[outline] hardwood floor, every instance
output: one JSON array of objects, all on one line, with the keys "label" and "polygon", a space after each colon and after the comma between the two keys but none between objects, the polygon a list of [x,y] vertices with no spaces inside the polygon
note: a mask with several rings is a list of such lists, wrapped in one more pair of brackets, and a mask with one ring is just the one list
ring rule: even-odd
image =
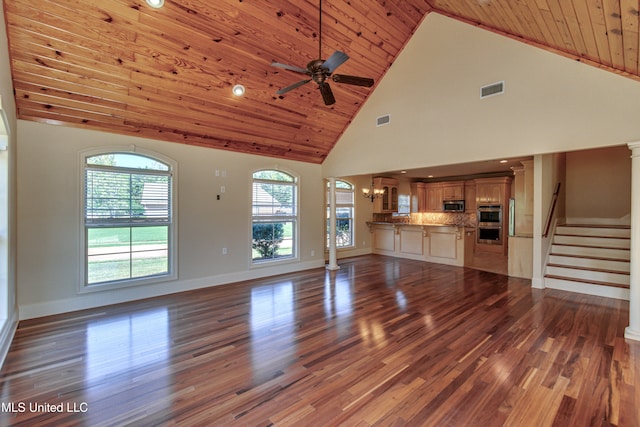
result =
[{"label": "hardwood floor", "polygon": [[0,376],[0,425],[65,425],[110,426],[114,425],[371,426],[640,426],[640,343],[624,340],[623,331],[628,322],[628,302],[550,290],[531,290],[529,281],[482,271],[372,255],[340,261],[341,269],[334,272],[319,269],[63,315],[21,322]]}]

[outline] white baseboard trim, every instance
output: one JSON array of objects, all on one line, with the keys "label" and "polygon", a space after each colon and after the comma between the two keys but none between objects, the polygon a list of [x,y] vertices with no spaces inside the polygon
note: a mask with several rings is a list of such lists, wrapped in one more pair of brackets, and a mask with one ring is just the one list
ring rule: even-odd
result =
[{"label": "white baseboard trim", "polygon": [[282,274],[301,271],[316,268],[324,268],[326,262],[322,259],[300,263],[282,264],[261,268],[253,268],[244,271],[181,281],[168,282],[136,287],[132,287],[109,291],[84,294],[77,294],[76,297],[39,303],[19,305],[19,319],[23,320],[110,305],[177,293],[260,278],[266,278]]},{"label": "white baseboard trim", "polygon": [[17,329],[18,320],[18,316],[16,310],[12,310],[11,316],[6,320],[0,332],[0,366],[3,366],[5,360],[7,355],[14,336]]},{"label": "white baseboard trim", "polygon": [[531,287],[537,289],[545,289],[545,284],[543,279],[539,277],[533,277],[531,280]]},{"label": "white baseboard trim", "polygon": [[638,331],[632,330],[630,326],[629,326],[625,328],[625,330],[624,335],[625,339],[635,340],[636,341],[640,341],[640,331]]}]

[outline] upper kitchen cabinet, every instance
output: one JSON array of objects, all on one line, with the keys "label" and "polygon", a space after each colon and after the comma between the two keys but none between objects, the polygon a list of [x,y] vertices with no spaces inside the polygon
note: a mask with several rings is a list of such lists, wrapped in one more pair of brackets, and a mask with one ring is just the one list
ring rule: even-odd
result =
[{"label": "upper kitchen cabinet", "polygon": [[474,180],[469,180],[465,182],[464,188],[465,194],[465,212],[476,212],[476,185]]},{"label": "upper kitchen cabinet", "polygon": [[507,202],[510,192],[510,177],[502,177],[500,178],[489,178],[477,179],[475,180],[476,186],[476,201],[477,205],[501,205]]},{"label": "upper kitchen cabinet", "polygon": [[426,201],[426,211],[431,212],[439,212],[443,211],[443,183],[430,183],[425,185]]},{"label": "upper kitchen cabinet", "polygon": [[411,191],[411,212],[413,213],[422,212],[426,211],[426,188],[424,183],[420,182],[415,182],[410,185]]},{"label": "upper kitchen cabinet", "polygon": [[447,182],[443,183],[443,201],[453,201],[464,200],[465,198],[464,182],[456,181],[451,182]]},{"label": "upper kitchen cabinet", "polygon": [[377,198],[374,200],[373,211],[375,213],[390,213],[397,212],[398,208],[398,180],[390,178],[378,177],[373,179],[374,188],[383,190],[384,192],[381,198]]}]

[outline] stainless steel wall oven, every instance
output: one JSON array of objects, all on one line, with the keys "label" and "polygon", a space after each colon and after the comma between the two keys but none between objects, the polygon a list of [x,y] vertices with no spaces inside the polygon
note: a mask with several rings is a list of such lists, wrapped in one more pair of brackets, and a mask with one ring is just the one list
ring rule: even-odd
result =
[{"label": "stainless steel wall oven", "polygon": [[501,205],[480,205],[477,209],[477,218],[478,222],[477,231],[477,242],[484,244],[494,244],[498,245],[502,244],[503,235],[502,237],[503,229],[502,222],[503,218]]},{"label": "stainless steel wall oven", "polygon": [[480,205],[477,209],[477,216],[478,224],[493,225],[502,224],[502,205]]}]

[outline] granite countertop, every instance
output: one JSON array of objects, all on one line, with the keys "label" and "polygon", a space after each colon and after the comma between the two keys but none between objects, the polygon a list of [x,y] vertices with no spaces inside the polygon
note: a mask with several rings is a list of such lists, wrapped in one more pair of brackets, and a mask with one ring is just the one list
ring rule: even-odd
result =
[{"label": "granite countertop", "polygon": [[439,224],[425,223],[421,224],[415,223],[390,222],[379,221],[367,221],[367,225],[378,225],[401,226],[409,226],[432,227],[456,227],[454,228],[464,227],[463,225],[449,224]]}]

